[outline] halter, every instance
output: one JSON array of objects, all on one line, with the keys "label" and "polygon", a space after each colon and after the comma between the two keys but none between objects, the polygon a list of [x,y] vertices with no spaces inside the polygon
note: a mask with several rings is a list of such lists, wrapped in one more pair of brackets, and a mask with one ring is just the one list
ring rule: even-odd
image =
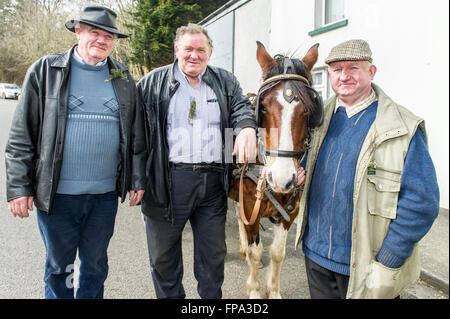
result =
[{"label": "halter", "polygon": [[[289,73],[290,72],[294,72],[294,66],[292,60],[285,57],[284,62],[284,73],[282,74],[271,77],[262,83],[256,97],[255,115],[258,126],[259,126],[260,116],[259,112],[260,104],[260,98],[265,92],[279,84],[281,81],[289,81],[291,80],[304,82],[307,87],[312,89],[307,78],[297,74]],[[272,150],[266,147],[264,141],[262,141],[260,133],[258,135],[258,143],[263,152],[261,153],[267,156],[278,157],[284,157],[300,159],[304,156],[305,152],[301,151]],[[283,95],[286,101],[290,103],[294,100],[296,96],[293,91],[291,85],[287,82],[284,88]],[[307,129],[307,133],[304,140],[304,143],[307,147],[307,141],[309,138],[309,133]]]},{"label": "halter", "polygon": [[[246,173],[248,165],[247,162],[242,169],[240,175],[239,199],[240,207],[240,213],[241,219],[245,225],[253,225],[257,218],[262,200],[265,194],[280,213],[285,220],[289,222],[290,218],[289,214],[293,211],[296,205],[294,204],[299,194],[299,189],[297,186],[288,201],[287,211],[283,208],[266,188],[266,181],[265,174],[267,167],[267,162],[264,156],[264,165],[261,173],[258,179],[251,177],[251,174]],[[255,99],[256,103],[255,108],[255,115],[258,127],[260,119],[259,109],[261,95],[278,84],[282,81],[300,81],[306,84],[307,88],[312,90],[310,83],[305,77],[293,73],[295,70],[292,60],[286,58],[284,61],[284,70],[283,74],[277,75],[269,78],[262,83]],[[256,184],[255,204],[249,220],[246,219],[243,202],[243,181],[244,175],[250,177]],[[264,154],[273,157],[285,157],[298,159],[298,162],[301,162],[306,152],[301,150],[299,151],[273,150],[265,147],[265,144],[258,131],[258,144],[260,154]],[[284,86],[283,96],[287,102],[291,103],[296,97],[289,82]],[[309,135],[309,129],[307,126],[307,131],[303,142],[305,147],[308,147]]]}]

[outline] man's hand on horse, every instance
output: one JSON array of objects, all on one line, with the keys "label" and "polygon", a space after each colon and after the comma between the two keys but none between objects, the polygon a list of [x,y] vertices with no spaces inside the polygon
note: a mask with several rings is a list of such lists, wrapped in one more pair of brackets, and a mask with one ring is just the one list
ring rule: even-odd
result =
[{"label": "man's hand on horse", "polygon": [[239,133],[236,138],[233,152],[232,156],[237,156],[237,163],[255,163],[257,156],[257,142],[255,129],[250,127],[242,129]]},{"label": "man's hand on horse", "polygon": [[13,199],[8,202],[9,209],[13,216],[22,218],[29,217],[29,215],[28,211],[29,211],[33,210],[33,196],[25,196]]},{"label": "man's hand on horse", "polygon": [[299,186],[304,183],[306,176],[306,172],[302,166],[299,166],[297,173],[298,174],[297,185],[298,186]]}]

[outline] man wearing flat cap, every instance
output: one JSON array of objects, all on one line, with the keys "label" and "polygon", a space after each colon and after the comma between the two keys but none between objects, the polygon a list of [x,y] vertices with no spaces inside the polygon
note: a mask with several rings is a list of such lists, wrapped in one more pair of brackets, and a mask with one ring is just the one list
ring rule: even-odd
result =
[{"label": "man wearing flat cap", "polygon": [[[7,198],[12,216],[21,218],[28,217],[34,202],[39,229],[46,248],[45,279],[45,298],[103,298],[104,283],[108,273],[107,250],[113,232],[119,197],[124,202],[127,192],[130,192],[130,206],[138,204],[144,194],[146,150],[142,116],[136,106],[136,90],[134,81],[126,67],[110,57],[116,38],[124,38],[128,36],[119,32],[116,26],[116,13],[108,8],[100,6],[91,6],[83,8],[80,20],[69,20],[65,26],[76,34],[77,44],[64,53],[48,55],[40,59],[29,68],[23,84],[23,91],[16,108],[5,152],[7,183]],[[73,281],[74,263],[77,252],[80,260],[78,290],[74,292]]]},{"label": "man wearing flat cap", "polygon": [[357,39],[344,42],[332,48],[325,62],[329,66],[328,75],[335,94],[325,102],[324,122],[312,135],[305,170],[299,169],[299,182],[304,182],[304,190],[301,200],[297,231],[296,245],[302,240],[303,250],[311,298],[398,298],[402,291],[418,281],[420,271],[418,249],[418,242],[429,230],[439,211],[439,192],[434,165],[428,151],[424,121],[392,100],[380,87],[372,82],[377,70],[372,63],[372,53],[366,41]]}]

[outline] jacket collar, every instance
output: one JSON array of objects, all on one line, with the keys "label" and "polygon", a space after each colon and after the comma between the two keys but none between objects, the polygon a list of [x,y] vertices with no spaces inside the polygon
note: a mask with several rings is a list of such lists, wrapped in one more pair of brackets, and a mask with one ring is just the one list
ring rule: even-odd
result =
[{"label": "jacket collar", "polygon": [[397,136],[408,134],[408,130],[402,120],[395,102],[376,84],[372,83],[372,87],[374,90],[378,98],[378,108],[376,116],[374,123],[377,136],[376,142],[381,142],[387,139]]},{"label": "jacket collar", "polygon": [[51,64],[52,67],[67,68],[70,66],[70,59],[73,53],[73,51],[76,46],[75,44],[71,49],[68,50],[61,54],[57,55],[57,57]]},{"label": "jacket collar", "polygon": [[[175,70],[175,65],[177,65],[178,61],[177,57],[174,62],[170,65],[169,74],[169,78],[168,78],[170,85],[170,90],[175,89],[178,87],[179,83],[176,79],[174,74]],[[211,70],[210,69],[209,65],[207,65],[206,69],[202,74],[202,81],[209,85],[211,84],[210,77]]]}]

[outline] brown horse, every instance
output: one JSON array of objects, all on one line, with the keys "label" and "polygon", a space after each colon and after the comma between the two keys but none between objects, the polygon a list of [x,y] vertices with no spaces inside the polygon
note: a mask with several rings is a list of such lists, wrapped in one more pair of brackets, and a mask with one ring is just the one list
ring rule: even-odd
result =
[{"label": "brown horse", "polygon": [[303,59],[293,59],[282,56],[271,57],[261,43],[257,41],[257,60],[262,70],[263,82],[254,100],[257,123],[260,128],[258,134],[259,154],[257,163],[241,166],[235,166],[229,197],[235,201],[235,207],[239,225],[241,257],[247,261],[249,268],[249,275],[246,285],[248,298],[261,298],[258,270],[263,250],[259,235],[260,218],[268,217],[274,224],[274,237],[270,252],[271,259],[266,282],[266,297],[271,298],[281,298],[279,283],[281,266],[284,259],[287,233],[298,213],[298,203],[302,192],[297,185],[297,168],[306,150],[310,129],[320,124],[322,120],[323,110],[321,97],[310,87],[311,79],[310,72],[317,60],[318,52],[318,44],[311,47]]}]

